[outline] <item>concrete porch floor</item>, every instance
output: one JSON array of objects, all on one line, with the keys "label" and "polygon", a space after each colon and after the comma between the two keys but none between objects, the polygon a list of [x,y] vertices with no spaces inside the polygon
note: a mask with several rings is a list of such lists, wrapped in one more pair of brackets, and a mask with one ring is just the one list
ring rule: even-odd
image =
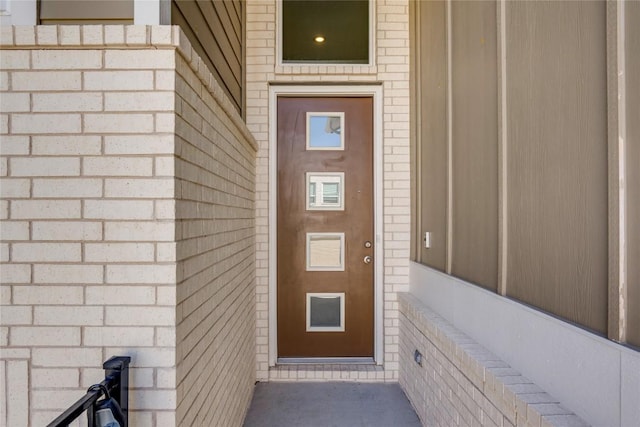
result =
[{"label": "concrete porch floor", "polygon": [[254,396],[245,421],[244,427],[298,426],[313,427],[371,426],[390,427],[419,427],[421,424],[415,412],[398,384],[329,382],[299,383],[268,382],[256,384]]}]

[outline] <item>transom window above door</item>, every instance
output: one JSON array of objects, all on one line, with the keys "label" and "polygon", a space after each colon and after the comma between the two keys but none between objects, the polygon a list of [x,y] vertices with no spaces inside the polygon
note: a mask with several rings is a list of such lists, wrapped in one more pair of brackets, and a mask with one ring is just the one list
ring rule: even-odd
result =
[{"label": "transom window above door", "polygon": [[283,63],[318,63],[369,64],[371,47],[370,2],[366,0],[283,0],[281,6],[281,50]]}]

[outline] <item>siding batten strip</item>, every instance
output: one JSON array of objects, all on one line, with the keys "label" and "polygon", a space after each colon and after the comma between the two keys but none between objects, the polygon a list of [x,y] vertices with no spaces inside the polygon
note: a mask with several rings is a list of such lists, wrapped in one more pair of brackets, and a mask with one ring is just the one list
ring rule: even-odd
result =
[{"label": "siding batten strip", "polygon": [[[624,34],[624,50],[625,54],[624,73],[624,86],[625,102],[623,103],[626,122],[624,126],[624,156],[619,160],[624,161],[624,174],[625,178],[624,193],[624,224],[621,234],[624,238],[624,250],[625,312],[625,336],[626,342],[640,348],[640,264],[636,261],[640,259],[640,123],[637,119],[640,115],[640,54],[640,28],[637,24],[640,20],[640,2],[634,1],[627,1],[624,5],[624,33],[618,32],[619,36]],[[630,417],[629,420],[640,419],[640,410],[637,416]]]},{"label": "siding batten strip", "polygon": [[506,0],[500,0],[497,10],[498,40],[498,108],[498,136],[499,140],[498,149],[498,234],[498,277],[497,292],[505,297],[507,293],[507,265],[508,241],[507,237],[508,225],[507,197],[508,193],[507,166],[507,93],[506,82],[507,78],[506,55]]},{"label": "siding batten strip", "polygon": [[624,161],[625,129],[625,108],[626,104],[625,93],[624,2],[607,2],[607,83],[609,108],[608,113],[608,167],[609,171],[608,184],[609,193],[608,204],[609,253],[608,294],[608,337],[614,341],[624,342],[626,338],[626,317],[625,244],[624,233],[625,211],[624,201],[625,173]]},{"label": "siding batten strip", "polygon": [[413,89],[410,92],[411,117],[410,121],[411,133],[410,147],[411,153],[411,176],[412,188],[411,209],[412,213],[411,226],[413,239],[410,256],[413,260],[424,263],[421,255],[425,225],[422,220],[422,205],[419,201],[422,193],[422,181],[423,177],[421,165],[418,160],[422,155],[422,127],[419,119],[422,115],[421,104],[418,94],[422,93],[421,77],[421,66],[422,56],[420,50],[416,47],[421,39],[420,24],[420,2],[411,2],[409,6],[410,10],[409,16],[412,27],[410,31],[410,53],[413,66],[413,72],[410,77],[410,85]]},{"label": "siding batten strip", "polygon": [[619,339],[623,342],[627,342],[627,325],[628,321],[627,302],[627,288],[628,284],[627,277],[627,245],[626,241],[627,231],[626,217],[627,207],[626,159],[627,131],[626,119],[627,115],[626,57],[625,31],[626,33],[625,2],[619,2],[617,17],[619,23],[617,34],[618,68],[618,130],[619,134],[617,144],[618,142],[619,189],[620,193],[618,205],[619,223],[619,261],[618,302],[620,309],[619,323],[620,327]]},{"label": "siding batten strip", "polygon": [[447,210],[446,208],[447,223],[446,273],[451,275],[452,269],[453,237],[453,157],[453,108],[452,104],[453,100],[452,83],[452,9],[451,0],[447,0],[446,6],[447,68],[447,112],[446,110],[447,118]]}]

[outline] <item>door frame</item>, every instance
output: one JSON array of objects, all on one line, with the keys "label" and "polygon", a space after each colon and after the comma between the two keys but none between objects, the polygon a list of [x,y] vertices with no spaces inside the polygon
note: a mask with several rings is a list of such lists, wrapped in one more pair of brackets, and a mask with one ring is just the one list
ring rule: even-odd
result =
[{"label": "door frame", "polygon": [[278,97],[290,96],[307,97],[371,97],[373,101],[373,181],[375,249],[374,254],[374,362],[378,365],[383,365],[383,306],[384,302],[383,269],[384,262],[383,229],[383,93],[381,84],[375,85],[295,85],[271,83],[269,87],[269,157],[269,196],[268,201],[269,235],[269,263],[269,292],[268,296],[269,306],[268,320],[269,336],[269,367],[275,366],[277,361],[277,203],[277,103]]}]

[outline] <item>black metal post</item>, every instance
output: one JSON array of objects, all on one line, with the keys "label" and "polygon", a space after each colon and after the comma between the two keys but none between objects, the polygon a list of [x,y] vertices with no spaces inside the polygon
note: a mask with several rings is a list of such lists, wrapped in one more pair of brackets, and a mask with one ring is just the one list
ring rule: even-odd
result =
[{"label": "black metal post", "polygon": [[90,388],[85,395],[49,424],[47,427],[60,427],[67,426],[86,411],[88,419],[88,427],[95,427],[95,404],[107,390],[110,396],[117,401],[124,415],[124,425],[120,427],[128,427],[128,409],[129,405],[128,401],[129,389],[129,365],[131,361],[131,357],[125,356],[119,356],[108,359],[103,365],[105,372],[105,378],[99,385],[95,385]]},{"label": "black metal post", "polygon": [[95,421],[95,404],[96,400],[88,407],[86,411],[87,417],[87,426],[90,427],[94,427],[96,426]]},{"label": "black metal post", "polygon": [[132,357],[124,356],[114,356],[104,362],[103,367],[105,371],[105,377],[107,378],[111,376],[120,376],[119,381],[116,382],[116,387],[110,391],[111,396],[118,401],[124,415],[125,423],[124,427],[128,427],[128,410],[129,380],[129,365]]}]

